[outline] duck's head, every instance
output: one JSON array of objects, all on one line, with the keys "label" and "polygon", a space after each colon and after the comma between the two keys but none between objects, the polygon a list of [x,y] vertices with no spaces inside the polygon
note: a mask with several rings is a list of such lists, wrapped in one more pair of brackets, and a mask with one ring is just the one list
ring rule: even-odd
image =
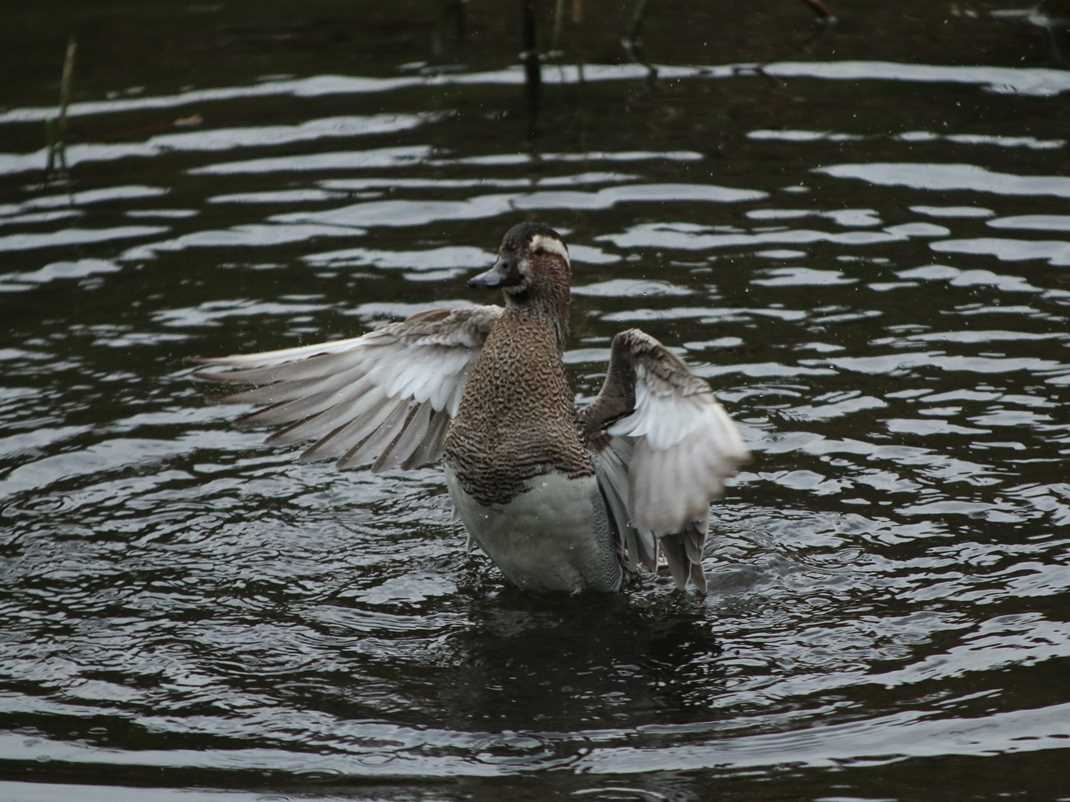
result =
[{"label": "duck's head", "polygon": [[475,276],[468,281],[469,286],[502,289],[508,303],[522,305],[547,301],[567,304],[572,274],[567,246],[557,232],[547,226],[536,223],[521,223],[510,228],[502,239],[495,264],[488,270]]}]

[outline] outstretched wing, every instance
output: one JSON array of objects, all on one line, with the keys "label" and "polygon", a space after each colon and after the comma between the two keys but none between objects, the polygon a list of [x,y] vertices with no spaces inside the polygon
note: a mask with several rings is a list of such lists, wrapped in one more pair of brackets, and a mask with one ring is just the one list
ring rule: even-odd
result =
[{"label": "outstretched wing", "polygon": [[652,568],[656,561],[658,545],[662,547],[677,584],[682,587],[689,576],[702,590],[706,586],[700,566],[710,501],[722,494],[725,483],[749,457],[738,429],[715,398],[710,386],[658,341],[636,328],[617,334],[613,341],[608,372],[599,395],[581,417],[587,439],[594,453],[596,473],[611,511],[622,532],[631,560]]},{"label": "outstretched wing", "polygon": [[282,444],[316,441],[302,455],[303,459],[336,458],[342,468],[371,465],[373,470],[416,467],[434,463],[440,458],[447,426],[459,407],[468,371],[480,351],[490,329],[503,310],[496,306],[479,306],[448,310],[431,310],[382,327],[360,337],[268,352],[201,359],[202,364],[233,369],[221,372],[198,372],[196,377],[215,382],[254,385],[249,389],[226,397],[223,402],[263,404],[268,406],[241,419],[241,424],[284,426],[267,441]]}]

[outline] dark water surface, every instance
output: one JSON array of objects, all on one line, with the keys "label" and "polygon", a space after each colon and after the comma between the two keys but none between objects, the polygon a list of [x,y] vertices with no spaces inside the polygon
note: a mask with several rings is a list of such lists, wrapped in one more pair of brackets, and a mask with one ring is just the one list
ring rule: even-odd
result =
[{"label": "dark water surface", "polygon": [[[832,0],[841,21],[822,35],[803,2],[651,3],[638,64],[620,46],[631,6],[585,2],[583,22],[566,21],[537,95],[525,92],[519,12],[473,1],[461,27],[446,4],[119,4],[24,4],[4,25],[7,104],[0,109],[0,362],[0,800],[460,799],[701,800],[1070,799],[1070,157],[1070,77],[1042,12],[996,3],[867,3]],[[662,577],[624,598],[531,599],[507,590],[492,567],[467,554],[438,471],[375,475],[301,463],[229,423],[243,408],[205,406],[189,358],[356,335],[374,321],[436,305],[489,301],[464,288],[464,276],[487,265],[503,229],[530,217],[567,233],[577,272],[570,365],[581,397],[597,391],[611,334],[634,324],[679,347],[742,425],[755,458],[713,512],[708,599],[681,598]],[[43,121],[52,114],[67,33],[80,36],[65,181],[41,182]],[[548,2],[537,33],[544,52],[553,33]]]}]

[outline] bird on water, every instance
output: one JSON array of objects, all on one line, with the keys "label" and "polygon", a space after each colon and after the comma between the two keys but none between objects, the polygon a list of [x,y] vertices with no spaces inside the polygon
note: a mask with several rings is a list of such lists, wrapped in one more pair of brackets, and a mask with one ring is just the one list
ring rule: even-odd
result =
[{"label": "bird on water", "polygon": [[662,555],[678,588],[707,589],[702,564],[710,504],[749,456],[740,433],[707,384],[655,338],[633,327],[612,339],[608,369],[601,391],[591,404],[578,410],[562,359],[568,332],[572,270],[567,245],[551,227],[523,222],[505,232],[494,266],[469,280],[470,287],[500,290],[503,304],[429,310],[354,338],[259,353],[200,359],[202,363],[227,369],[196,374],[209,381],[253,386],[223,400],[265,405],[242,419],[243,424],[281,427],[268,441],[277,444],[312,442],[303,458],[335,458],[341,468],[404,469],[443,463],[451,499],[472,540],[487,554],[511,585],[535,592],[618,591],[640,568],[654,572]]}]

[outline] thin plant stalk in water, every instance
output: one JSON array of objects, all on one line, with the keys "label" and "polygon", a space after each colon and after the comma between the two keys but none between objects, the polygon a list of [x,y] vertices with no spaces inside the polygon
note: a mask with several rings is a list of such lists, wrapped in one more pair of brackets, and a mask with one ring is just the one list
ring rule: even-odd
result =
[{"label": "thin plant stalk in water", "polygon": [[54,174],[57,163],[64,173],[68,172],[66,156],[67,111],[70,101],[77,46],[76,40],[71,36],[67,45],[61,79],[58,115],[46,121],[46,138],[47,160],[45,171],[45,182]]}]

